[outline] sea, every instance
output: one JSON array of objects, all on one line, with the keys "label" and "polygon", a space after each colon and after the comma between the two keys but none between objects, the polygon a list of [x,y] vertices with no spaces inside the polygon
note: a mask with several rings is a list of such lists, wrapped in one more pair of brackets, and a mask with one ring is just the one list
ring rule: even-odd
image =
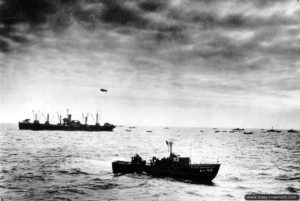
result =
[{"label": "sea", "polygon": [[[132,200],[143,201],[177,201],[186,200],[197,201],[244,200],[244,195],[252,193],[269,194],[300,194],[300,134],[283,132],[279,133],[269,133],[261,129],[245,129],[254,133],[248,136],[242,132],[230,133],[228,128],[221,128],[141,127],[129,128],[125,126],[119,126],[112,132],[35,131],[18,130],[17,124],[1,124],[0,137],[0,195],[1,201],[16,201],[20,200],[37,201],[51,200],[64,201]],[[220,163],[221,167],[218,174],[211,184],[201,184],[188,181],[181,181],[170,178],[153,178],[152,176],[135,174],[119,175],[113,175],[111,165],[114,160],[129,160],[136,152],[144,159],[149,160],[152,156],[161,157],[168,156],[168,148],[165,140],[173,141],[173,152],[182,156],[191,157],[192,163]]]}]

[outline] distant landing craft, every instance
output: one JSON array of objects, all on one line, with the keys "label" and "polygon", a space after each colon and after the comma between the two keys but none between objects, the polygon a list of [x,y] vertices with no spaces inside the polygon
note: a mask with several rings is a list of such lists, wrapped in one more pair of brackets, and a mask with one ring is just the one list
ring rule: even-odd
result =
[{"label": "distant landing craft", "polygon": [[107,92],[107,90],[106,89],[102,89],[101,87],[100,91],[103,92]]}]

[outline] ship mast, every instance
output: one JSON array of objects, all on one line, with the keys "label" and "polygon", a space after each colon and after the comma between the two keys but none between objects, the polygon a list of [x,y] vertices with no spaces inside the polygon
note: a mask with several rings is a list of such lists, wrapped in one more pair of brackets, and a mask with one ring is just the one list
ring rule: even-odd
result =
[{"label": "ship mast", "polygon": [[61,118],[61,114],[60,116],[58,112],[57,111],[57,115],[58,119],[60,125],[61,124],[62,116]]},{"label": "ship mast", "polygon": [[84,116],[83,112],[82,114],[83,119],[84,118],[85,125],[87,125],[89,113],[88,112],[86,116]]},{"label": "ship mast", "polygon": [[96,125],[100,124],[98,122],[98,117],[99,119],[98,114],[98,110],[97,108],[96,119]]},{"label": "ship mast", "polygon": [[47,124],[49,124],[49,113],[47,113],[46,125]]},{"label": "ship mast", "polygon": [[96,124],[98,124],[98,112],[97,110],[96,117]]}]

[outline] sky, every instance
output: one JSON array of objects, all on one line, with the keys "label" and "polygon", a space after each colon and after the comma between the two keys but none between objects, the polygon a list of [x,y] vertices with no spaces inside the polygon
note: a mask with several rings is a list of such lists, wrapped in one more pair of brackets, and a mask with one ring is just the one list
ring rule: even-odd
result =
[{"label": "sky", "polygon": [[[44,121],[42,114],[50,113],[50,120],[58,122],[57,113],[65,115],[68,108],[74,119],[82,120],[82,113],[96,113],[97,109],[101,112],[101,122],[108,122],[119,125],[154,126],[232,127],[261,128],[300,128],[300,3],[294,0],[154,0],[0,0],[0,123],[16,123],[26,118],[33,118],[33,112],[38,113],[42,122]],[[104,87],[108,92],[99,92]],[[91,117],[89,123],[94,123]]]}]

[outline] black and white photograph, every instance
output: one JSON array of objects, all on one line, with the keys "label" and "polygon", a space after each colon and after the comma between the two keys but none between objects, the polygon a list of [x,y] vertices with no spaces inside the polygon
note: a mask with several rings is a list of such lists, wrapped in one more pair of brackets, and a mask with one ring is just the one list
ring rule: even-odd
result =
[{"label": "black and white photograph", "polygon": [[0,201],[215,201],[270,200],[299,200],[300,188],[300,0],[0,0]]}]

